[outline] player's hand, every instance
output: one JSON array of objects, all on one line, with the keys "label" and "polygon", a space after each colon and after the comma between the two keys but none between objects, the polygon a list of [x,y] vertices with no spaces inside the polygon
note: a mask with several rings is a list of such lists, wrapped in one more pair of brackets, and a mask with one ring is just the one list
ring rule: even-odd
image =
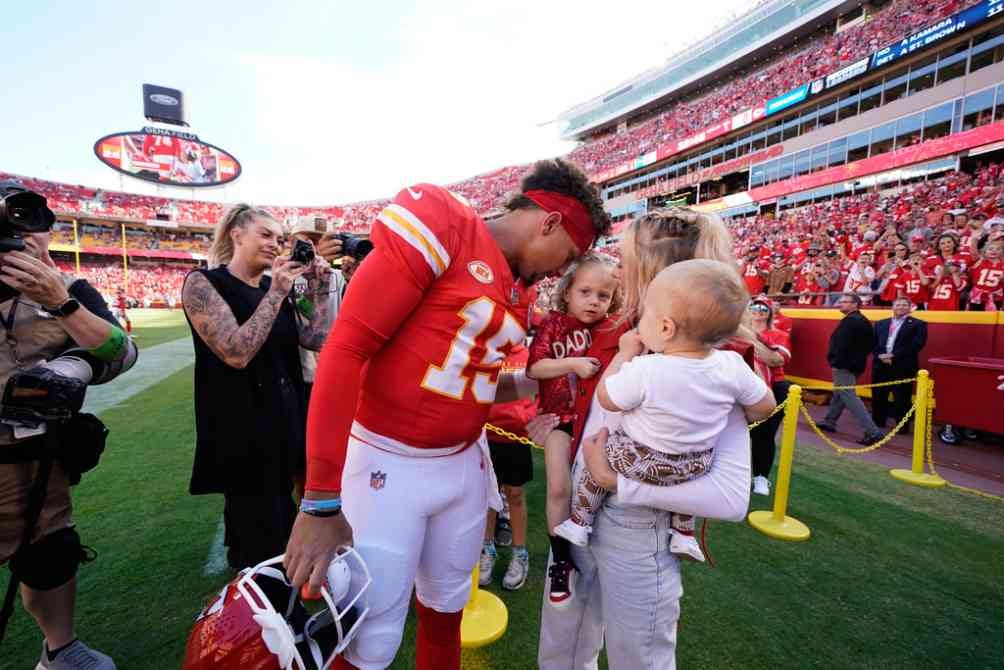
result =
[{"label": "player's hand", "polygon": [[1002,391],[1004,391],[1004,375],[1001,375],[997,378],[1000,383],[997,387],[997,390]]},{"label": "player's hand", "polygon": [[643,353],[645,349],[645,346],[641,339],[640,334],[637,329],[631,329],[623,334],[619,340],[619,351],[627,357],[632,358]]},{"label": "player's hand", "polygon": [[560,421],[559,417],[555,414],[545,413],[536,416],[527,423],[526,428],[528,435],[533,442],[539,445],[544,445],[547,437],[558,425]]},{"label": "player's hand", "polygon": [[587,379],[592,377],[599,372],[601,365],[598,359],[591,357],[575,357],[570,360],[570,364],[574,373],[581,379]]},{"label": "player's hand", "polygon": [[608,428],[602,428],[598,433],[583,440],[581,445],[586,466],[590,474],[597,483],[606,490],[613,492],[617,491],[617,474],[611,467],[607,458],[605,447],[609,434]]},{"label": "player's hand", "polygon": [[321,238],[316,245],[316,253],[329,262],[329,263],[343,254],[343,243],[337,232],[328,232],[323,234]]},{"label": "player's hand", "polygon": [[888,353],[884,353],[886,354],[881,354],[877,357],[886,364],[890,364],[893,358],[893,355]]},{"label": "player's hand", "polygon": [[288,294],[292,288],[295,280],[306,272],[311,266],[304,265],[291,260],[289,256],[279,256],[274,259],[272,266],[272,280],[271,289],[276,291],[283,295]]},{"label": "player's hand", "polygon": [[284,562],[287,576],[295,589],[299,589],[303,584],[307,584],[309,593],[318,594],[326,577],[327,569],[339,549],[343,547],[351,547],[353,543],[352,530],[344,514],[324,518],[312,516],[301,512],[297,516],[285,551]]}]

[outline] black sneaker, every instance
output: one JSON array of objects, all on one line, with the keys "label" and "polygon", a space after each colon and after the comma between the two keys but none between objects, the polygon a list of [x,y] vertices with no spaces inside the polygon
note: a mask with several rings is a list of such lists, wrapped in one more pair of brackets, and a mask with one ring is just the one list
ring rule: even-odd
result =
[{"label": "black sneaker", "polygon": [[828,433],[836,433],[837,431],[836,427],[822,421],[817,423],[817,427],[821,430]]},{"label": "black sneaker", "polygon": [[575,567],[569,561],[560,561],[552,564],[548,567],[548,601],[552,607],[559,610],[567,608],[574,598]]},{"label": "black sneaker", "polygon": [[857,441],[857,443],[865,446],[871,446],[877,443],[882,440],[884,436],[880,434],[876,435],[866,436]]},{"label": "black sneaker", "polygon": [[512,527],[509,519],[501,516],[499,516],[496,521],[495,534],[495,544],[498,546],[507,547],[512,545],[513,535]]}]

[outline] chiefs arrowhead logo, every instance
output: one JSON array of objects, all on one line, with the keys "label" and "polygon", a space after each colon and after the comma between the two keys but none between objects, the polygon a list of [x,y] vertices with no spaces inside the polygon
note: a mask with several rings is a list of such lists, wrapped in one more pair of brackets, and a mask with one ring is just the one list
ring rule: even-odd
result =
[{"label": "chiefs arrowhead logo", "polygon": [[485,262],[477,260],[469,263],[468,265],[468,269],[471,275],[478,281],[484,284],[491,284],[494,278],[492,270]]}]

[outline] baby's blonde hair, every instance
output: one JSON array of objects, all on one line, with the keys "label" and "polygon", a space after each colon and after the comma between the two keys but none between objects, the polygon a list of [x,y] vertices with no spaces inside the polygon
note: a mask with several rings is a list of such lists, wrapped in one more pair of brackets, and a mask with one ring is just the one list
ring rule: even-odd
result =
[{"label": "baby's blonde hair", "polygon": [[682,334],[699,343],[710,347],[723,343],[736,334],[750,300],[745,284],[731,265],[716,260],[693,259],[674,264],[660,271],[649,286],[647,308],[652,308],[654,300],[658,312],[657,316],[667,316],[673,320]]},{"label": "baby's blonde hair", "polygon": [[[612,276],[613,270],[616,266],[616,260],[606,255],[594,252],[586,255],[571,264],[559,281],[551,298],[551,308],[562,313],[569,311],[565,295],[572,286],[579,271],[589,266],[598,266],[610,271]],[[610,307],[608,309],[608,313],[615,314],[622,308],[622,291],[618,282],[614,289]]]},{"label": "baby's blonde hair", "polygon": [[678,262],[699,258],[720,261],[734,267],[738,279],[738,268],[733,254],[731,237],[722,220],[717,215],[701,213],[681,206],[652,211],[631,223],[624,232],[622,247],[624,260],[622,274],[624,301],[620,322],[633,322],[638,318],[644,299],[646,288],[661,270]]}]

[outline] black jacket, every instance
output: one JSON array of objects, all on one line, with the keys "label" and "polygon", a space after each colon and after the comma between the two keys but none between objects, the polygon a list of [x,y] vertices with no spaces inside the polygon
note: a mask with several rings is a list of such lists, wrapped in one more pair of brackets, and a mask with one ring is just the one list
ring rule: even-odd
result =
[{"label": "black jacket", "polygon": [[827,359],[831,367],[848,370],[858,375],[863,372],[867,364],[868,357],[875,347],[875,335],[870,321],[858,310],[845,316],[831,335]]},{"label": "black jacket", "polygon": [[[893,357],[891,366],[897,370],[914,371],[919,370],[919,353],[926,344],[928,331],[927,324],[923,321],[908,315],[897,333],[892,352]],[[881,354],[885,354],[892,319],[883,319],[875,323],[875,334],[876,340],[874,351],[876,358]]]}]

